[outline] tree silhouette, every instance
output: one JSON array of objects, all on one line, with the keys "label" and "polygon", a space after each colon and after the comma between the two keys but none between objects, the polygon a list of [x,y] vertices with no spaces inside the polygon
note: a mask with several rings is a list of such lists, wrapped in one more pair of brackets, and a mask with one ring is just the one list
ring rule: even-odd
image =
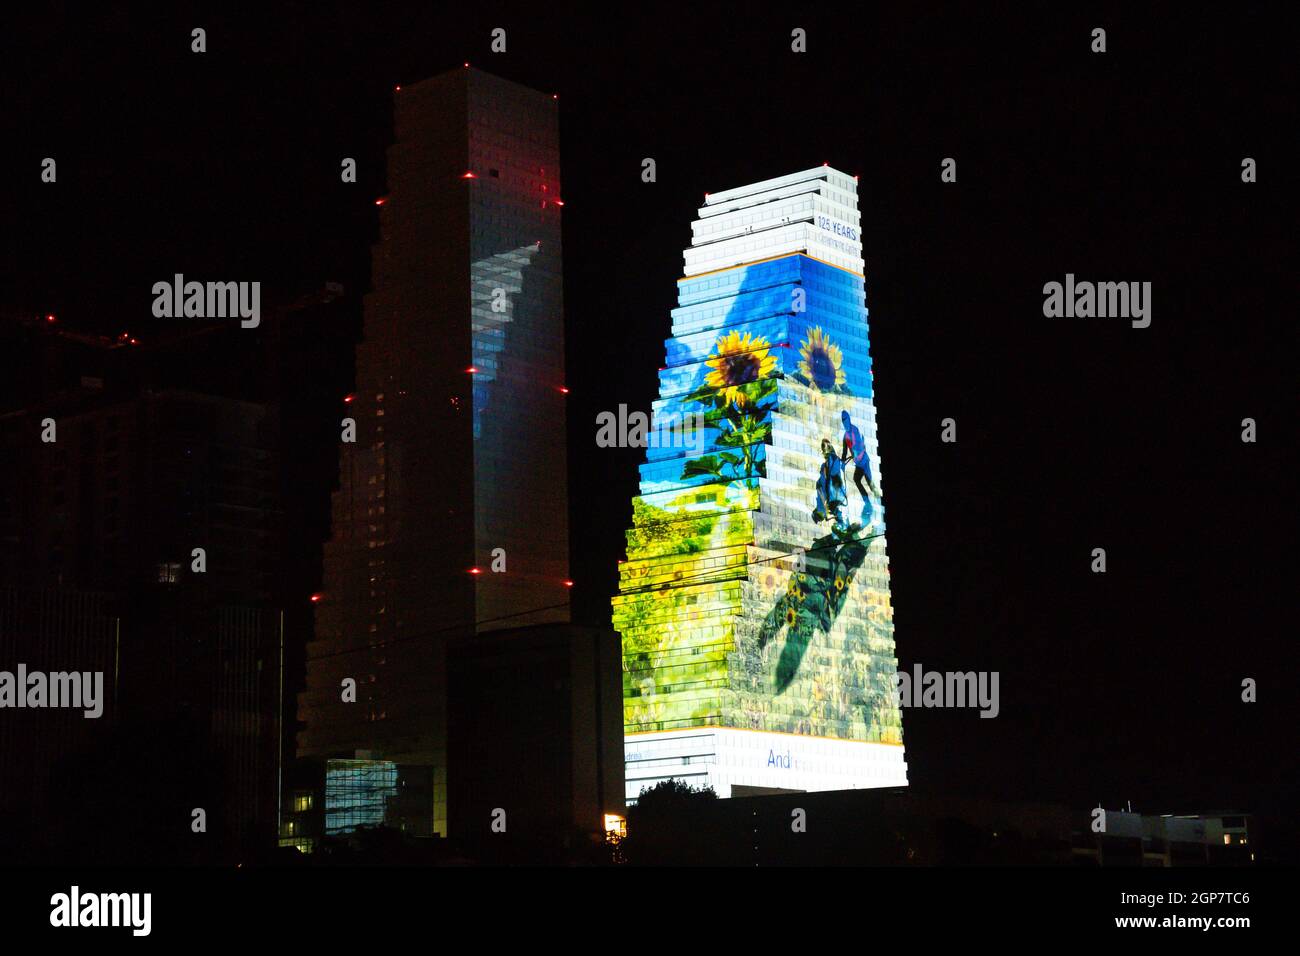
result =
[{"label": "tree silhouette", "polygon": [[684,781],[673,778],[642,790],[636,805],[628,809],[627,836],[620,845],[621,857],[631,865],[698,865],[706,862],[710,856],[707,842],[701,840],[700,821],[710,815],[717,802],[717,795],[711,787],[695,788]]}]

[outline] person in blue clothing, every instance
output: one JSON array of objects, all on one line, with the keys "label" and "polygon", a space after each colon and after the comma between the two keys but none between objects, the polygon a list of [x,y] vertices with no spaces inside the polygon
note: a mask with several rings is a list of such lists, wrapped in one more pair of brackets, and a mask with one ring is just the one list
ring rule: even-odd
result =
[{"label": "person in blue clothing", "polygon": [[847,504],[847,496],[843,476],[843,461],[836,455],[834,447],[829,440],[823,439],[821,445],[824,460],[819,472],[819,477],[816,485],[817,495],[817,504],[813,514],[814,520],[820,523],[828,517],[832,518],[836,527],[843,528],[846,522],[841,512],[842,507]]},{"label": "person in blue clothing", "polygon": [[861,431],[852,421],[848,410],[843,410],[841,416],[845,431],[842,444],[841,461],[846,464],[851,459],[855,465],[853,477],[853,481],[863,498],[863,515],[864,523],[871,510],[869,492],[879,497],[879,492],[872,478],[870,460],[864,437]]}]

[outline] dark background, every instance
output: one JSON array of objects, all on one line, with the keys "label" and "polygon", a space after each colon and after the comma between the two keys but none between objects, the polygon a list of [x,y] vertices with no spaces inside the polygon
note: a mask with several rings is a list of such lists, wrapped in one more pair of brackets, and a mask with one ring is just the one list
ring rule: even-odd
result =
[{"label": "dark background", "polygon": [[[152,283],[173,275],[263,282],[264,305],[340,280],[356,296],[366,289],[394,88],[469,62],[561,97],[574,618],[606,626],[641,451],[596,449],[594,416],[623,404],[649,410],[692,217],[704,194],[827,162],[859,177],[899,665],[1001,672],[1001,716],[981,721],[975,711],[908,711],[903,720],[911,780],[926,789],[1159,811],[1295,811],[1298,793],[1294,708],[1294,596],[1295,248],[1283,190],[1293,171],[1293,48],[1272,16],[1237,7],[1203,15],[1182,7],[1051,15],[1036,9],[812,12],[627,5],[579,14],[557,6],[288,4],[274,12],[144,11],[122,4],[10,16],[1,51],[0,306],[7,312],[56,313],[73,328],[149,331]],[[1081,279],[1152,282],[1152,326],[1134,330],[1125,319],[1044,319],[1042,285],[1070,272]],[[42,157],[58,159],[58,185],[39,183]],[[342,157],[359,160],[359,184],[339,182]],[[508,53],[489,53],[489,31],[507,28]],[[208,53],[189,53],[192,27],[207,29]],[[1090,53],[1092,27],[1108,29],[1108,53]],[[790,52],[790,29],[807,29],[809,53]],[[1240,702],[1242,678],[1259,681],[1259,703]],[[1241,183],[1242,157],[1257,159],[1259,183]],[[957,159],[958,183],[940,183],[940,161]],[[1108,573],[1090,573],[1092,548],[1106,548]],[[1239,441],[1244,416],[1258,421],[1258,443]],[[939,442],[944,417],[957,419],[958,443]],[[311,494],[327,497],[336,474],[325,468]],[[641,182],[642,158],[656,159],[658,182]]]}]

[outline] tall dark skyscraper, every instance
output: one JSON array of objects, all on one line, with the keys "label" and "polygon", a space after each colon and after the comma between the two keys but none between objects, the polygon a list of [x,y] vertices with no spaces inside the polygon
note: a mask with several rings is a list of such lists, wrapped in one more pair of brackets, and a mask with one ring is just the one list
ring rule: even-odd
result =
[{"label": "tall dark skyscraper", "polygon": [[[119,366],[117,375],[86,377],[82,386],[0,416],[0,629],[0,671],[23,662],[33,670],[95,672],[104,674],[104,717],[86,723],[57,711],[26,712],[0,736],[0,780],[23,780],[22,787],[1,785],[3,814],[25,822],[7,835],[26,851],[70,859],[238,861],[269,843],[275,832],[280,730],[281,613],[276,605],[281,558],[278,412],[273,406],[192,391],[143,388]],[[191,842],[189,826],[173,826],[197,807],[205,809],[210,842]],[[75,834],[66,827],[70,794],[79,794],[94,813]],[[66,340],[49,343],[48,356],[65,352]],[[202,571],[195,568],[195,549],[203,550]]]},{"label": "tall dark skyscraper", "polygon": [[[363,340],[357,352],[357,391],[340,405],[340,417],[355,423],[355,442],[345,431],[314,644],[308,650],[307,688],[300,698],[299,756],[339,761],[363,758],[431,769],[433,784],[432,830],[446,833],[445,642],[456,636],[497,628],[568,621],[568,559],[560,223],[562,209],[556,104],[552,97],[466,67],[395,91],[395,141],[388,153],[388,194],[378,198],[382,237],[373,250],[373,290],[365,299]],[[343,699],[347,680],[356,681],[355,702]]]}]

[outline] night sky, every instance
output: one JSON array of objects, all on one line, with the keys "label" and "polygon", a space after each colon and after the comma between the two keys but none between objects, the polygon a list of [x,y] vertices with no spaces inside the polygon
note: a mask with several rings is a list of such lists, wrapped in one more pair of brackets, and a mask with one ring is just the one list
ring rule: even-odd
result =
[{"label": "night sky", "polygon": [[[54,312],[75,328],[149,332],[152,282],[172,277],[262,281],[264,299],[286,300],[333,280],[364,292],[392,128],[391,88],[471,63],[561,97],[574,618],[606,626],[642,451],[595,447],[597,412],[650,408],[693,216],[704,194],[826,163],[858,175],[899,664],[1001,672],[1001,716],[981,721],[975,711],[905,711],[904,736],[913,784],[929,790],[1164,811],[1294,808],[1298,801],[1294,709],[1294,579],[1295,293],[1294,217],[1283,206],[1294,153],[1293,52],[1268,18],[1235,9],[1204,23],[1175,6],[1144,20],[1122,12],[1066,16],[1054,23],[971,12],[712,14],[695,7],[628,7],[617,22],[541,4],[373,11],[367,5],[291,4],[276,13],[140,13],[114,3],[101,10],[14,17],[2,40],[0,311]],[[1070,272],[1083,280],[1152,282],[1152,323],[1043,317],[1043,285]],[[38,182],[42,157],[58,159],[58,185]],[[359,184],[339,182],[342,157],[359,160]],[[808,30],[809,53],[790,53],[791,28]],[[1089,52],[1094,25],[1108,29],[1108,53]],[[507,29],[508,53],[489,53],[489,31]],[[208,53],[189,52],[192,27],[207,29]],[[1240,702],[1244,677],[1259,680],[1259,703]],[[940,183],[942,158],[957,159],[958,183]],[[1259,183],[1241,183],[1241,160],[1257,159]],[[956,418],[958,443],[940,442],[940,420]],[[1107,549],[1107,574],[1089,571],[1094,547]],[[1258,421],[1258,443],[1240,441],[1242,418]],[[658,182],[641,182],[642,158],[656,159]]]}]

